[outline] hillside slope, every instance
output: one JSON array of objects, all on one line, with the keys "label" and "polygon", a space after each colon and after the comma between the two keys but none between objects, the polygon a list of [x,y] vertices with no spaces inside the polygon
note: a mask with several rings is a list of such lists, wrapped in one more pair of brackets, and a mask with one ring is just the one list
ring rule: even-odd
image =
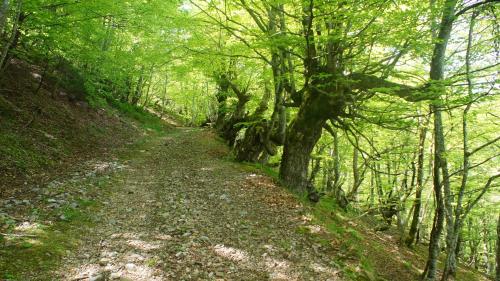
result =
[{"label": "hillside slope", "polygon": [[110,108],[102,109],[91,108],[85,100],[85,90],[82,85],[64,88],[64,79],[47,78],[40,84],[40,70],[36,67],[21,61],[13,60],[0,83],[0,175],[2,179],[0,183],[0,198],[8,198],[14,196],[19,200],[23,200],[22,196],[29,192],[25,187],[42,185],[59,176],[75,169],[90,159],[101,157],[105,157],[109,150],[120,147],[142,134],[140,124]]}]

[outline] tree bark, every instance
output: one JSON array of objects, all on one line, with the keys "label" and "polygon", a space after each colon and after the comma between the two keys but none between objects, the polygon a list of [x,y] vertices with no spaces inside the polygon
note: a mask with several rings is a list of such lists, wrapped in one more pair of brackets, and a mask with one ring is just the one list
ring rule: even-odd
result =
[{"label": "tree bark", "polygon": [[316,143],[320,137],[326,120],[322,115],[316,113],[319,106],[323,100],[318,96],[312,96],[303,103],[296,117],[291,123],[286,136],[280,170],[280,178],[287,187],[299,193],[303,193],[307,191],[308,177],[307,178],[310,155]]},{"label": "tree bark", "polygon": [[14,21],[12,29],[11,35],[4,47],[0,56],[0,75],[2,75],[5,68],[10,59],[12,51],[16,48],[21,35],[20,28],[26,17],[22,10],[23,1],[19,0],[17,4],[17,10]]},{"label": "tree bark", "polygon": [[235,126],[239,123],[246,121],[246,116],[247,114],[246,109],[246,105],[249,101],[250,97],[247,93],[247,89],[241,89],[235,84],[228,79],[227,82],[232,90],[236,95],[238,100],[235,109],[232,113],[229,119],[224,121],[222,128],[220,131],[221,136],[228,142],[230,146],[233,146],[236,139],[238,133],[241,129],[241,126]]},{"label": "tree bark", "polygon": [[356,199],[358,191],[359,186],[361,185],[362,181],[360,174],[358,163],[359,155],[359,150],[355,147],[353,147],[352,169],[353,175],[353,183],[352,188],[349,193],[348,195],[349,201],[353,201]]},{"label": "tree bark", "polygon": [[[450,187],[447,163],[445,156],[446,151],[443,128],[441,109],[438,104],[432,104],[431,109],[434,114],[434,134],[435,146],[433,182],[436,201],[436,208],[434,222],[431,234],[428,257],[425,269],[422,275],[422,279],[430,281],[436,279],[437,261],[439,254],[439,241],[444,225],[445,209],[451,206],[450,201]],[[433,54],[431,62],[430,75],[431,81],[438,83],[444,79],[444,63],[447,45],[450,37],[453,24],[455,8],[457,0],[445,0],[442,12],[442,17],[436,42],[434,46]],[[436,90],[441,94],[446,90],[442,87]],[[443,189],[441,186],[441,171],[443,175]],[[450,219],[451,213],[445,215],[448,222]],[[443,199],[442,188],[444,195]]]},{"label": "tree bark", "polygon": [[217,82],[218,89],[216,94],[216,98],[218,103],[217,112],[217,117],[215,125],[215,129],[219,131],[222,129],[225,119],[227,112],[227,100],[229,89],[229,84],[227,83],[227,79],[225,76],[225,74],[221,74],[217,79],[216,84]]},{"label": "tree bark", "polygon": [[3,35],[3,33],[7,16],[9,9],[9,0],[3,0],[2,3],[2,5],[0,7],[0,35]]},{"label": "tree bark", "polygon": [[144,73],[144,67],[142,67],[141,73],[139,77],[135,88],[134,93],[131,99],[131,104],[136,106],[142,94],[142,89],[144,80],[144,76],[143,71]]},{"label": "tree bark", "polygon": [[419,136],[418,151],[417,162],[416,189],[415,200],[413,204],[413,213],[412,220],[408,236],[405,242],[407,246],[411,246],[414,243],[420,221],[420,217],[422,202],[422,193],[424,185],[424,172],[425,142],[427,133],[427,129],[428,121],[426,124],[422,124],[419,130]]},{"label": "tree bark", "polygon": [[[469,159],[468,132],[468,113],[472,105],[470,102],[464,110],[462,116],[462,131],[463,153],[463,167],[462,178],[456,202],[454,218],[447,220],[448,229],[447,238],[447,254],[442,279],[444,281],[451,277],[454,278],[456,274],[456,268],[457,252],[459,236],[462,226],[462,222],[466,215],[462,213],[462,205],[463,199],[467,185],[470,163]],[[473,89],[470,73],[470,61],[473,31],[475,22],[476,12],[474,12],[471,19],[469,27],[468,42],[466,54],[466,72],[468,88],[468,94],[472,99]],[[452,197],[450,199],[447,207],[447,211],[451,217],[453,210],[451,204]]]},{"label": "tree bark", "polygon": [[497,228],[497,233],[496,258],[496,274],[495,281],[500,281],[500,213],[498,217]]}]

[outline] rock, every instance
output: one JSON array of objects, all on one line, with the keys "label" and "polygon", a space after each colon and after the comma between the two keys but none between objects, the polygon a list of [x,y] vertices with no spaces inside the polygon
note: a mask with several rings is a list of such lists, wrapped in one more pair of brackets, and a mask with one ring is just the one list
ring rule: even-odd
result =
[{"label": "rock", "polygon": [[221,200],[228,201],[229,203],[230,200],[228,195],[226,194],[224,194],[220,196],[219,199]]},{"label": "rock", "polygon": [[89,104],[87,102],[83,101],[79,101],[75,103],[77,104],[76,105],[84,109],[88,109],[89,108]]},{"label": "rock", "polygon": [[129,261],[143,261],[145,258],[142,256],[138,254],[133,254],[129,256]]},{"label": "rock", "polygon": [[109,263],[109,259],[105,258],[103,258],[99,260],[99,265],[101,266],[105,266]]},{"label": "rock", "polygon": [[128,270],[126,271],[132,272],[136,270],[136,265],[132,263],[127,263],[125,266],[125,268]]},{"label": "rock", "polygon": [[182,258],[185,254],[184,252],[178,252],[174,255],[178,258]]},{"label": "rock", "polygon": [[52,203],[50,204],[46,207],[53,209],[61,208],[59,207],[61,206],[57,203]]},{"label": "rock", "polygon": [[96,274],[89,277],[89,281],[105,281],[105,278],[103,274],[99,273]]},{"label": "rock", "polygon": [[210,239],[206,236],[200,236],[199,239],[200,243],[201,242],[209,243],[210,241]]},{"label": "rock", "polygon": [[120,272],[114,272],[110,274],[110,279],[113,280],[120,279],[122,275]]},{"label": "rock", "polygon": [[109,257],[116,257],[117,256],[117,252],[113,252],[115,251],[111,252],[105,252],[104,256],[105,255]]},{"label": "rock", "polygon": [[49,139],[54,140],[58,139],[52,135],[45,132],[43,132],[44,136]]}]

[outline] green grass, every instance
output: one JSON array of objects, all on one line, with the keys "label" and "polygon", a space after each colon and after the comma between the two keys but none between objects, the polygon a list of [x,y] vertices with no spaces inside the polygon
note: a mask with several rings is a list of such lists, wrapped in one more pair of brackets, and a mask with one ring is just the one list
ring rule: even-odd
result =
[{"label": "green grass", "polygon": [[[41,167],[45,165],[49,165],[51,162],[46,156],[42,154],[40,150],[35,148],[27,139],[19,138],[19,136],[13,133],[4,132],[0,132],[0,155],[2,155],[2,158],[6,158],[4,164],[11,164],[17,168],[21,170],[26,170],[32,168],[37,168]],[[3,165],[3,164],[0,164],[0,168]]]},{"label": "green grass", "polygon": [[157,132],[162,132],[165,128],[165,123],[157,116],[149,112],[138,106],[132,105],[128,103],[125,103],[114,100],[108,100],[111,106],[116,109],[124,116],[134,120],[138,122],[142,127],[146,129],[150,129]]},{"label": "green grass", "polygon": [[73,251],[78,245],[79,237],[82,235],[81,228],[92,226],[92,221],[86,210],[72,209],[68,207],[64,207],[61,212],[68,218],[48,225],[46,224],[37,224],[30,228],[21,232],[20,236],[7,236],[4,242],[7,242],[6,246],[0,247],[0,272],[2,272],[0,279],[13,280],[32,280],[32,278],[39,280],[50,280],[48,276],[39,275],[35,276],[30,276],[34,272],[40,274],[47,273],[51,270],[57,268],[60,260],[66,255],[66,251]]},{"label": "green grass", "polygon": [[[10,234],[5,235],[0,248],[0,280],[52,280],[48,274],[59,266],[61,260],[66,256],[68,251],[76,250],[85,232],[81,229],[90,229],[96,226],[92,215],[101,207],[96,200],[88,199],[76,199],[77,208],[67,205],[49,212],[42,212],[34,207],[31,212],[33,220],[28,227],[19,228],[14,225],[9,229]],[[112,184],[110,180],[105,177],[86,179],[77,185],[91,183],[95,191],[107,184]],[[35,271],[37,275],[33,276]]]}]

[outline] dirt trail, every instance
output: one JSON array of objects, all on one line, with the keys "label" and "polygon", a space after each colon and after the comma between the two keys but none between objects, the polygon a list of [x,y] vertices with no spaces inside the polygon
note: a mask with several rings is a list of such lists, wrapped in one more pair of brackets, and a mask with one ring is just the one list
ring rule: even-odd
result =
[{"label": "dirt trail", "polygon": [[305,227],[318,230],[310,224],[304,208],[294,198],[268,178],[229,160],[227,148],[215,138],[210,131],[200,129],[178,128],[164,136],[151,138],[124,161],[125,168],[113,174],[107,184],[107,198],[101,198],[103,206],[95,217],[96,224],[90,228],[81,230],[85,235],[79,250],[69,255],[54,275],[57,280],[319,280],[342,280],[332,264],[332,249],[327,245],[322,245],[299,230]]}]

